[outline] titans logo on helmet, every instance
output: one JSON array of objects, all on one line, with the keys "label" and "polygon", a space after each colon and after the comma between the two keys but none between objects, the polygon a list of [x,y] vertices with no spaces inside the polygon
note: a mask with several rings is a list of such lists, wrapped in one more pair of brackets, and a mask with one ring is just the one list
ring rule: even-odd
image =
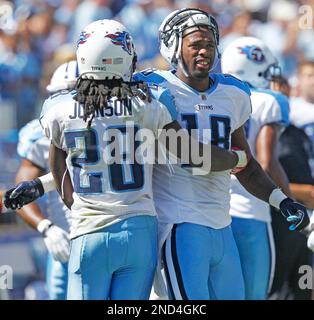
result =
[{"label": "titans logo on helmet", "polygon": [[257,63],[263,63],[265,60],[265,56],[263,52],[259,47],[255,46],[246,46],[244,47],[238,47],[238,50],[239,48],[241,54],[245,54],[249,60],[250,60]]},{"label": "titans logo on helmet", "polygon": [[84,31],[82,31],[79,37],[79,39],[77,45],[78,46],[85,43],[90,36],[92,34],[89,34]]},{"label": "titans logo on helmet", "polygon": [[106,37],[110,38],[113,44],[117,45],[122,46],[123,51],[124,49],[130,56],[132,53],[132,49],[130,36],[128,32],[122,31],[124,32],[117,32],[114,34],[109,34],[104,37]]}]

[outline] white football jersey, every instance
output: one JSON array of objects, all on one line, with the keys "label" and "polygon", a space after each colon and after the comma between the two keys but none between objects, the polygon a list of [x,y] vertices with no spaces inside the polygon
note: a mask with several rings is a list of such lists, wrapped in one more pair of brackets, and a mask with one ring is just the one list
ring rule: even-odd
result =
[{"label": "white football jersey", "polygon": [[[50,141],[45,136],[41,127],[39,120],[37,119],[31,121],[25,126],[21,130],[19,134],[18,152],[19,156],[28,160],[47,172],[50,172],[48,159],[49,157],[49,151]],[[69,231],[71,220],[71,212],[64,204],[57,191],[52,191],[47,194],[47,218],[51,220],[54,224],[67,231]]]},{"label": "white football jersey", "polygon": [[[220,74],[210,74],[213,83],[209,90],[201,93],[190,87],[177,78],[172,71],[164,71],[146,70],[136,75],[137,78],[152,83],[156,83],[169,89],[174,98],[174,102],[177,109],[177,120],[183,128],[192,129],[200,129],[200,140],[205,143],[210,141],[214,144],[230,150],[231,134],[246,122],[251,112],[250,95],[249,87],[234,77]],[[207,226],[217,229],[226,227],[232,222],[229,213],[230,191],[230,171],[212,172],[204,176],[193,175],[190,167],[177,165],[173,166],[173,173],[164,165],[157,165],[154,167],[153,182],[154,200],[160,222],[173,224],[188,222]],[[210,129],[210,137],[202,136],[202,129]]]},{"label": "white football jersey", "polygon": [[[154,99],[151,103],[144,102],[137,97],[127,100],[123,103],[116,99],[112,99],[105,108],[99,111],[93,120],[90,129],[87,129],[87,124],[83,119],[83,107],[73,100],[73,93],[46,100],[41,119],[42,125],[47,136],[55,146],[67,152],[66,164],[69,170],[74,190],[73,196],[74,202],[71,208],[73,220],[73,229],[71,233],[72,238],[83,234],[92,232],[127,218],[140,215],[156,215],[152,193],[152,164],[133,163],[131,156],[140,143],[132,135],[132,129],[135,136],[142,129],[150,129],[154,138],[157,137],[157,131],[173,121],[176,115],[176,111],[173,105],[166,107]],[[118,130],[120,134],[119,138],[113,140],[118,143],[119,152],[123,158],[122,163],[107,163],[113,155],[107,148],[111,141],[109,136],[113,129]],[[149,152],[154,152],[154,143],[147,145]]]},{"label": "white football jersey", "polygon": [[[252,115],[245,125],[247,139],[254,157],[256,156],[256,140],[261,129],[264,125],[273,124],[278,124],[282,126],[287,126],[289,122],[289,105],[288,98],[280,93],[269,90],[251,89]],[[235,176],[232,176],[231,183],[231,203],[230,214],[235,217],[244,218],[255,219],[260,221],[269,222],[271,221],[270,210],[269,205],[265,202],[251,195],[238,181]]]}]

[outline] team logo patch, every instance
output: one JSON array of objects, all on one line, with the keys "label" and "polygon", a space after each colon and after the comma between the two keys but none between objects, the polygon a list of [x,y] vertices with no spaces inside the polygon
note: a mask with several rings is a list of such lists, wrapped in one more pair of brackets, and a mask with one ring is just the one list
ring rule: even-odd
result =
[{"label": "team logo patch", "polygon": [[238,47],[238,50],[239,48],[241,54],[245,54],[249,60],[250,60],[257,63],[263,63],[265,60],[265,56],[263,52],[259,47],[255,46],[246,46],[244,47]]},{"label": "team logo patch", "polygon": [[117,32],[114,34],[109,34],[104,37],[106,37],[110,38],[113,44],[117,45],[122,46],[122,49],[126,51],[129,55],[131,55],[132,45],[131,46],[131,41],[129,33],[125,32]]},{"label": "team logo patch", "polygon": [[78,46],[85,43],[87,40],[91,35],[92,34],[87,33],[84,31],[82,31],[79,38],[77,45]]}]

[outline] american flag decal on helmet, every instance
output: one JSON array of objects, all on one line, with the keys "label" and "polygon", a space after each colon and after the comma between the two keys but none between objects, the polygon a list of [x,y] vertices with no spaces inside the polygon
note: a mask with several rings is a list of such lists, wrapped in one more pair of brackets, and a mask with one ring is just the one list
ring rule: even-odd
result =
[{"label": "american flag decal on helmet", "polygon": [[113,44],[117,45],[122,46],[123,51],[124,50],[130,55],[133,53],[131,52],[132,48],[131,39],[129,33],[125,31],[121,32],[117,32],[114,34],[109,34],[104,37],[110,38]]},{"label": "american flag decal on helmet", "polygon": [[102,61],[103,64],[112,64],[112,58],[103,58]]}]

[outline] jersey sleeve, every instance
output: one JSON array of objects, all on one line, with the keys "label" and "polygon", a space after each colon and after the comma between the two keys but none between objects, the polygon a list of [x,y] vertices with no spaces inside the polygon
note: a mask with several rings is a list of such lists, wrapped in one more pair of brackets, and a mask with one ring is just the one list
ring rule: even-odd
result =
[{"label": "jersey sleeve", "polygon": [[40,122],[43,129],[45,135],[57,148],[62,149],[63,134],[62,127],[62,121],[58,116],[57,110],[55,109],[58,109],[58,105],[51,103],[51,99],[47,99],[44,104],[42,110],[42,112],[40,118]]},{"label": "jersey sleeve", "polygon": [[30,122],[20,130],[19,135],[19,139],[18,143],[17,150],[19,156],[28,160],[35,164],[45,170],[47,166],[47,162],[44,155],[42,142],[45,138],[43,131],[41,127],[38,118]]},{"label": "jersey sleeve", "polygon": [[237,125],[236,129],[237,129],[244,125],[250,117],[252,112],[252,108],[250,96],[246,94],[243,94],[242,104],[241,108],[238,109],[242,111],[241,112],[239,118],[239,122]]},{"label": "jersey sleeve", "polygon": [[176,120],[177,118],[177,110],[174,101],[174,99],[169,90],[158,86],[150,87],[151,93],[153,97],[151,104],[151,108],[148,108],[149,112],[146,112],[145,123],[146,127],[152,129],[156,138],[158,135],[158,130],[164,128],[168,124]]},{"label": "jersey sleeve", "polygon": [[143,81],[149,84],[161,85],[162,83],[166,82],[166,79],[162,76],[160,74],[159,75],[157,70],[153,68],[149,68],[139,72],[133,75],[133,80],[138,81]]},{"label": "jersey sleeve", "polygon": [[278,93],[274,93],[270,98],[268,103],[265,106],[261,115],[262,121],[265,125],[266,124],[276,123],[286,127],[289,123],[289,103],[287,98],[283,95]]},{"label": "jersey sleeve", "polygon": [[233,76],[229,74],[214,74],[211,76],[218,78],[219,84],[226,85],[226,89],[224,89],[228,91],[229,98],[230,96],[235,106],[235,110],[236,118],[235,129],[237,129],[244,125],[250,117],[252,110],[252,106],[250,97],[251,95],[251,90],[248,84]]},{"label": "jersey sleeve", "polygon": [[47,141],[46,137],[43,137],[35,142],[29,152],[27,156],[27,159],[36,165],[43,169],[47,171],[49,169],[48,166],[49,146],[49,141]]},{"label": "jersey sleeve", "polygon": [[176,120],[171,114],[165,105],[154,99],[153,100],[150,104],[149,110],[146,111],[144,116],[143,123],[144,127],[149,129],[153,131],[155,137],[158,137],[159,133],[159,129],[163,129],[166,125]]}]

